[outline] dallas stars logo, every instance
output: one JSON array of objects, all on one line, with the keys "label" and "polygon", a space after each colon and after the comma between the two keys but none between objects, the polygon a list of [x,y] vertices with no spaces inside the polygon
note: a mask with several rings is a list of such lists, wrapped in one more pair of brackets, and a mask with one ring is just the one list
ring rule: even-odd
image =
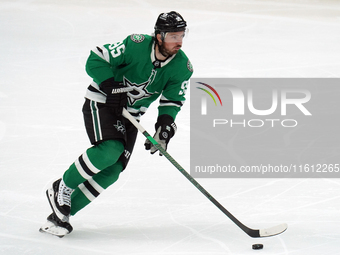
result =
[{"label": "dallas stars logo", "polygon": [[145,37],[144,35],[140,34],[132,34],[130,37],[132,41],[137,42],[135,43],[139,43],[143,41],[144,41]]},{"label": "dallas stars logo", "polygon": [[116,131],[123,133],[121,134],[125,134],[126,130],[124,125],[122,124],[120,120],[118,120],[116,125],[113,126],[118,130]]},{"label": "dallas stars logo", "polygon": [[149,92],[146,87],[150,84],[151,80],[150,79],[147,81],[140,84],[132,83],[127,79],[124,76],[123,81],[124,79],[124,84],[128,87],[132,87],[133,89],[132,91],[128,92],[128,100],[130,104],[131,105],[132,105],[137,101],[141,99],[147,97],[149,97],[153,94]]}]

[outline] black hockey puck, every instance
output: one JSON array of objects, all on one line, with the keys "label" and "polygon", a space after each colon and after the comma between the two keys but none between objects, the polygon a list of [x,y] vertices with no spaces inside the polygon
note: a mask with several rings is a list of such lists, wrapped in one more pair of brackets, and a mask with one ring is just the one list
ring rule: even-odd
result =
[{"label": "black hockey puck", "polygon": [[252,247],[252,249],[256,250],[263,249],[263,244],[253,244]]}]

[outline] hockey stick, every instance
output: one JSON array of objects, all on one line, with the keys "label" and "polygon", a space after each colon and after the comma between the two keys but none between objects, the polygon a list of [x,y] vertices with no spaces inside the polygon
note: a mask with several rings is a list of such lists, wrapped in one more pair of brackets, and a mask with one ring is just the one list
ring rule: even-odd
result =
[{"label": "hockey stick", "polygon": [[246,233],[251,237],[267,237],[277,235],[283,232],[288,228],[287,224],[281,224],[270,228],[264,229],[252,229],[246,226],[242,223],[236,218],[227,210],[211,195],[207,191],[187,172],[179,164],[176,160],[169,155],[169,153],[164,150],[161,145],[157,143],[153,137],[145,130],[125,108],[123,108],[123,116],[129,120],[153,145],[182,173],[195,187],[199,190],[217,207],[227,216],[239,227]]}]

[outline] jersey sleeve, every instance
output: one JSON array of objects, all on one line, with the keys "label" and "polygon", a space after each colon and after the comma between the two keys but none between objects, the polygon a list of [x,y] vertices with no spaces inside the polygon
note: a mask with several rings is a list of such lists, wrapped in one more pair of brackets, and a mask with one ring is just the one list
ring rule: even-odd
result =
[{"label": "jersey sleeve", "polygon": [[126,47],[128,47],[128,41],[126,38],[123,42],[119,42],[112,44],[106,44],[102,46],[97,46],[93,49],[91,51],[86,63],[86,71],[89,76],[93,78],[94,81],[98,84],[110,78],[114,77],[114,71],[118,66],[124,65],[128,63],[128,58],[125,53]]},{"label": "jersey sleeve", "polygon": [[185,102],[185,94],[190,82],[190,78],[192,74],[192,67],[190,62],[188,59],[188,64],[191,69],[187,68],[185,72],[179,72],[171,78],[163,91],[160,99],[160,103],[158,109],[158,116],[165,114],[170,115],[175,120],[178,113]]}]

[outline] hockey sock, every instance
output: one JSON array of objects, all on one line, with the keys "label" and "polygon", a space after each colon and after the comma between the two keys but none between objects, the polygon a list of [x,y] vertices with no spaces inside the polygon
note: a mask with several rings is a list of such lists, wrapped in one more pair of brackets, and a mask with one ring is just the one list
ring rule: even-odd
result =
[{"label": "hockey sock", "polygon": [[71,199],[71,215],[75,215],[78,211],[82,209],[96,198],[105,189],[114,183],[118,179],[119,175],[123,168],[123,164],[119,160],[117,163],[101,171],[90,179],[79,185],[72,194]]},{"label": "hockey sock", "polygon": [[78,185],[89,179],[96,174],[110,166],[114,165],[117,161],[124,150],[124,146],[120,141],[114,140],[108,140],[90,148],[77,159],[69,168],[63,175],[63,179],[66,185],[71,188],[74,189],[78,187]]}]

